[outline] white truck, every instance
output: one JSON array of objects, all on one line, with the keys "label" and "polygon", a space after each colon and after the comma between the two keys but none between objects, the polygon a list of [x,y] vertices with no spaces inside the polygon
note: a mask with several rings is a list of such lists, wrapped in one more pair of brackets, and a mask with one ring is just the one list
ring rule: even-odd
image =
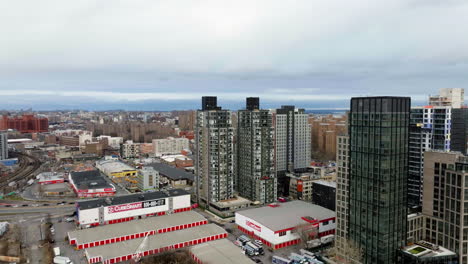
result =
[{"label": "white truck", "polygon": [[55,257],[54,258],[54,264],[73,264],[73,262],[67,257],[61,256],[57,256]]}]

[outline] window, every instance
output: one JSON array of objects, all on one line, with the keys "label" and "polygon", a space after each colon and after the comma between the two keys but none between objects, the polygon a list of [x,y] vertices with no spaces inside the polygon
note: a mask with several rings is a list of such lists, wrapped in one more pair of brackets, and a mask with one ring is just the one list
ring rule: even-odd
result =
[{"label": "window", "polygon": [[279,232],[279,236],[285,236],[287,231],[281,231],[283,232]]}]

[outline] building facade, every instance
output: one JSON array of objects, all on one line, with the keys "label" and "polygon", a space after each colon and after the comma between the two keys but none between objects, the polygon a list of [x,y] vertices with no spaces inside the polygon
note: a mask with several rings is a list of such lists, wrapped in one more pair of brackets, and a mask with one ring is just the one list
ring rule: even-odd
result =
[{"label": "building facade", "polygon": [[319,180],[317,181],[312,182],[312,203],[321,206],[330,210],[335,211],[336,209],[336,182],[330,181]]},{"label": "building facade", "polygon": [[337,137],[337,154],[336,158],[337,164],[337,178],[336,201],[336,237],[335,244],[337,256],[337,260],[341,261],[346,259],[345,245],[348,238],[349,202],[349,135],[341,135]]},{"label": "building facade", "polygon": [[29,133],[48,132],[48,119],[44,117],[45,118],[38,118],[33,115],[29,114],[28,115],[24,115],[15,117],[2,116],[0,119],[0,130],[14,129],[19,131],[22,133]]},{"label": "building facade", "polygon": [[159,172],[154,169],[153,167],[149,166],[144,166],[138,173],[138,187],[140,191],[145,191],[159,188]]},{"label": "building facade", "polygon": [[452,124],[451,129],[452,127],[451,136],[451,151],[457,151],[462,153],[466,155],[468,154],[468,108],[459,108],[455,109],[452,109]]},{"label": "building facade", "polygon": [[286,172],[292,172],[304,170],[310,166],[311,144],[311,134],[310,126],[308,122],[308,116],[303,109],[298,109],[293,106],[282,106],[282,108],[276,110],[274,128],[275,126],[275,163],[278,180],[278,192],[285,196],[289,195],[289,179],[286,175]]},{"label": "building facade", "polygon": [[347,134],[347,115],[339,116],[328,115],[328,116],[309,116],[309,122],[311,125],[311,151],[316,155],[325,159],[333,160],[336,156],[337,144],[337,135]]},{"label": "building facade", "polygon": [[235,178],[234,163],[235,157],[233,139],[234,141],[234,130],[232,126],[231,115],[230,111],[224,110],[217,106],[217,97],[202,97],[202,109],[197,111],[196,128],[196,177],[196,192],[198,201],[203,200],[208,206],[212,203],[230,199],[234,197],[234,176]]},{"label": "building facade", "polygon": [[0,132],[0,160],[3,160],[8,159],[8,138],[7,133]]},{"label": "building facade", "polygon": [[364,250],[363,263],[396,263],[398,249],[406,245],[407,213],[408,141],[408,133],[410,116],[410,97],[360,97],[351,99],[351,106],[349,130],[350,141],[349,202],[349,238]]},{"label": "building facade", "polygon": [[136,158],[140,156],[140,144],[136,143],[135,143],[132,141],[127,141],[127,142],[121,145],[121,152],[122,158],[126,159],[131,158]]},{"label": "building facade", "polygon": [[468,157],[458,152],[427,151],[425,155],[424,171],[423,206],[422,211],[426,219],[425,228],[425,239],[430,242],[444,247],[457,253],[459,257],[459,263],[468,263]]},{"label": "building facade", "polygon": [[277,193],[277,185],[276,172],[274,168],[274,148],[272,118],[271,112],[267,110],[259,110],[259,98],[247,98],[247,109],[238,111],[237,142],[237,179],[236,188],[240,195],[253,201],[258,201],[262,203],[270,203],[276,201]]},{"label": "building facade", "polygon": [[439,90],[439,95],[429,97],[429,105],[434,106],[450,106],[456,108],[460,108],[463,106],[464,102],[464,89],[462,88],[443,88]]},{"label": "building facade", "polygon": [[168,137],[170,138],[162,139],[154,139],[152,142],[154,150],[156,156],[168,155],[173,154],[179,154],[185,149],[189,149],[189,140],[186,138],[180,138]]}]

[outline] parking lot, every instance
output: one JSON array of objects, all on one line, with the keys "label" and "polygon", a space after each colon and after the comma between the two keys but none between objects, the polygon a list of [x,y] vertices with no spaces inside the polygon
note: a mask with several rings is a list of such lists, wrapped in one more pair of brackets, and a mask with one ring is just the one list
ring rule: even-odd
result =
[{"label": "parking lot", "polygon": [[87,263],[84,254],[83,250],[79,251],[74,249],[74,247],[70,245],[66,239],[68,231],[75,229],[75,222],[67,222],[64,220],[68,217],[63,217],[61,218],[57,218],[52,220],[53,226],[55,230],[55,234],[54,236],[55,242],[53,246],[56,247],[60,247],[61,255],[64,256],[69,257],[73,263]]}]

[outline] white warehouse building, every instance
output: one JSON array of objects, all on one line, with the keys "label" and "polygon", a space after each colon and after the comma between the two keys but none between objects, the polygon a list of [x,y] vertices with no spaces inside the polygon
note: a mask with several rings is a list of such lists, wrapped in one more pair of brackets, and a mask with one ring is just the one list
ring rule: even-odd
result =
[{"label": "white warehouse building", "polygon": [[300,242],[300,235],[295,231],[297,227],[310,227],[317,230],[317,238],[332,237],[335,232],[336,224],[336,213],[323,207],[299,200],[289,202],[274,204],[258,208],[244,210],[236,212],[235,217],[235,221],[241,231],[262,241],[266,246],[277,249],[297,244]]},{"label": "white warehouse building", "polygon": [[178,189],[174,189],[163,192],[161,191],[155,192],[134,194],[130,195],[110,197],[106,198],[77,202],[76,209],[78,220],[78,224],[82,227],[86,227],[117,223],[129,221],[155,215],[163,215],[173,213],[177,213],[191,210],[190,194],[184,190]]},{"label": "white warehouse building", "polygon": [[174,154],[180,154],[182,150],[187,149],[189,149],[189,140],[186,138],[179,138],[169,137],[165,139],[153,139],[152,142],[156,157],[157,156],[167,155]]}]

